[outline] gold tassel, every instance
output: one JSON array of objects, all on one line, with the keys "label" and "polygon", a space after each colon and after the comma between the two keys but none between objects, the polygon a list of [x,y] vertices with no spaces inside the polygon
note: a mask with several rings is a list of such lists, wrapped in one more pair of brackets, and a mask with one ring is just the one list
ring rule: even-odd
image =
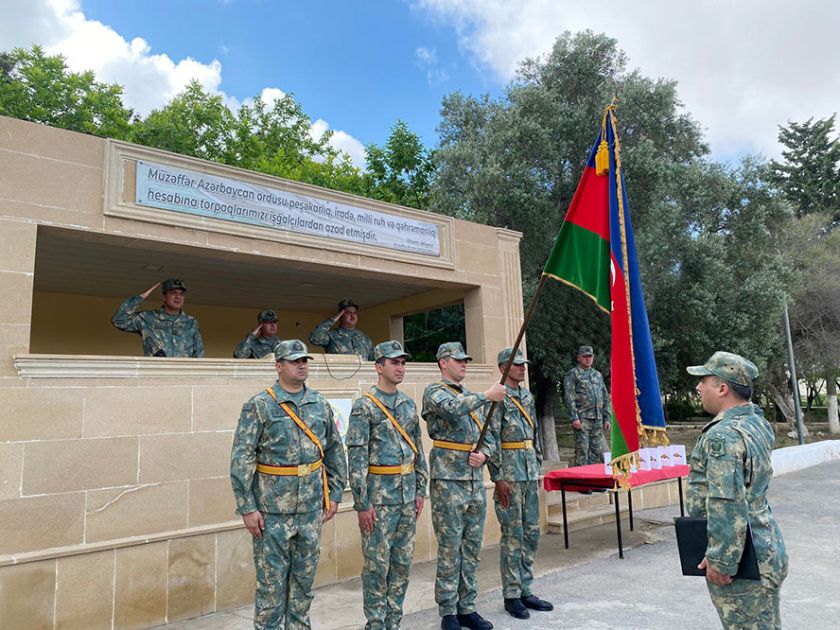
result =
[{"label": "gold tassel", "polygon": [[598,148],[595,161],[596,171],[596,175],[601,176],[608,175],[610,163],[609,154],[609,148],[605,138],[605,134],[604,134]]}]

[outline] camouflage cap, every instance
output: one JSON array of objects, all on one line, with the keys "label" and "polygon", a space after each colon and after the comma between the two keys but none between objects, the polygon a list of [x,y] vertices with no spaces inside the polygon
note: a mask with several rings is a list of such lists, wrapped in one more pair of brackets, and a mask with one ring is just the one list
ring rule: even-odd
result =
[{"label": "camouflage cap", "polygon": [[169,291],[177,289],[183,290],[185,293],[187,290],[187,288],[181,279],[177,278],[172,278],[165,280],[162,284],[162,293],[166,293]]},{"label": "camouflage cap", "polygon": [[401,343],[396,340],[389,340],[376,345],[374,348],[374,360],[377,361],[384,358],[394,359],[402,357],[409,358],[411,355],[405,351]]},{"label": "camouflage cap", "polygon": [[284,360],[293,361],[305,357],[309,359],[313,358],[308,352],[307,346],[300,340],[292,339],[279,342],[275,347],[274,352],[276,361]]},{"label": "camouflage cap", "polygon": [[[497,356],[497,364],[500,365],[505,364],[509,361],[512,351],[512,347],[507,347],[500,351]],[[514,359],[512,363],[515,365],[521,365],[531,363],[525,359],[521,350],[518,348]]]},{"label": "camouflage cap", "polygon": [[440,345],[436,355],[437,360],[444,358],[453,358],[459,360],[472,360],[471,356],[465,353],[463,346],[460,342],[448,342]]},{"label": "camouflage cap", "polygon": [[578,347],[577,356],[593,356],[594,354],[592,346],[586,345],[582,345]]},{"label": "camouflage cap", "polygon": [[738,355],[722,351],[717,351],[709,358],[704,365],[687,367],[687,372],[692,375],[697,376],[715,375],[724,380],[740,385],[751,387],[758,376],[758,369],[752,362]]},{"label": "camouflage cap", "polygon": [[347,299],[341,300],[338,304],[338,310],[340,311],[346,308],[351,307],[358,309],[358,305],[351,299]]},{"label": "camouflage cap", "polygon": [[257,321],[261,323],[268,322],[277,322],[278,320],[276,313],[273,310],[268,309],[261,311],[257,317]]}]

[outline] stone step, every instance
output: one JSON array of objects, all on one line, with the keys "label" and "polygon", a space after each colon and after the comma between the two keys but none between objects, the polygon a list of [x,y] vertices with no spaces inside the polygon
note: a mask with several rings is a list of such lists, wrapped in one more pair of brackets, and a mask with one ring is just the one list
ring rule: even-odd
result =
[{"label": "stone step", "polygon": [[[567,500],[567,520],[569,532],[577,531],[601,525],[615,522],[615,506],[608,500],[606,504],[596,505],[591,505],[584,509],[569,510],[569,504]],[[552,506],[548,513],[548,529],[550,533],[563,534],[562,506]],[[627,519],[629,515],[627,503],[623,500],[619,508],[622,520]]]},{"label": "stone step", "polygon": [[[612,496],[610,492],[594,493],[587,495],[571,491],[566,493],[566,499],[567,513],[574,511],[584,511],[595,507],[612,504]],[[550,492],[546,494],[546,503],[549,515],[552,511],[556,510],[557,514],[562,514],[562,496],[560,492]]]}]

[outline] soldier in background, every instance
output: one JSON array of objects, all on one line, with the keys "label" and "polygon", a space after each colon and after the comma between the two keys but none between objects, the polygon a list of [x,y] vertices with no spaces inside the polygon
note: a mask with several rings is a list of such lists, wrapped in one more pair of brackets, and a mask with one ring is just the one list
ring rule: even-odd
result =
[{"label": "soldier in background", "polygon": [[275,630],[279,628],[308,629],[313,584],[320,553],[320,535],[322,524],[332,518],[337,511],[346,480],[346,467],[343,449],[331,406],[322,395],[306,386],[310,356],[304,343],[298,339],[279,342],[275,350],[277,381],[273,386],[249,399],[243,406],[235,434],[231,456],[230,475],[238,513],[242,515],[244,524],[253,537],[256,574],[255,625],[256,630]]},{"label": "soldier in background", "polygon": [[[775,436],[773,429],[758,406],[751,403],[753,381],[759,376],[755,364],[740,356],[726,352],[716,352],[704,365],[687,367],[688,373],[700,377],[696,390],[706,411],[715,417],[704,427],[691,454],[687,496],[687,508],[690,516],[707,518],[708,545],[705,556],[698,568],[706,568],[707,587],[725,629],[781,629],[780,608],[780,589],[788,570],[788,560],[784,540],[766,497],[772,474],[771,457]],[[732,580],[743,552],[748,526],[751,531],[762,580]]]},{"label": "soldier in background", "polygon": [[237,346],[233,354],[234,358],[245,359],[260,359],[273,353],[276,345],[281,341],[277,336],[278,320],[276,314],[273,310],[262,310],[257,317],[258,326],[245,337]]},{"label": "soldier in background", "polygon": [[[315,328],[309,337],[310,343],[324,347],[327,354],[355,354],[368,361],[374,361],[372,341],[366,334],[356,328],[358,321],[358,305],[350,299],[345,299],[338,303],[338,314],[325,320]],[[340,325],[334,330],[330,330],[336,323]]]},{"label": "soldier in background", "polygon": [[[564,380],[564,390],[565,404],[574,430],[575,448],[575,467],[602,462],[602,454],[605,450],[603,430],[610,430],[610,399],[603,377],[600,372],[592,367],[594,356],[592,346],[583,345],[578,348],[577,359],[578,365],[567,373]],[[585,495],[592,492],[585,490]]]},{"label": "soldier in background", "polygon": [[112,324],[119,330],[141,335],[145,356],[166,357],[204,357],[204,347],[197,320],[183,312],[187,288],[180,279],[171,278],[164,281],[162,288],[163,303],[160,308],[148,311],[135,312],[140,305],[161,283],[157,283],[145,292],[127,299],[122,303],[112,317]]},{"label": "soldier in background", "polygon": [[488,403],[502,401],[506,391],[503,385],[495,383],[483,393],[470,393],[462,384],[470,358],[459,341],[441,344],[436,354],[442,379],[425,387],[422,416],[428,424],[428,434],[434,440],[430,456],[430,492],[433,526],[438,543],[438,552],[435,597],[441,619],[441,630],[459,630],[462,626],[475,630],[488,630],[494,626],[475,611],[477,589],[476,572],[478,568],[486,509],[486,497],[482,467],[495,450],[495,441],[489,431],[480,451],[474,452],[484,420],[480,412]]},{"label": "soldier in background", "polygon": [[362,572],[363,602],[367,630],[395,630],[400,627],[415,543],[416,522],[422,511],[428,476],[417,409],[414,402],[396,388],[404,379],[408,354],[399,342],[391,339],[374,347],[375,367],[378,377],[377,384],[355,401],[350,418],[346,442],[348,449],[350,484],[358,517],[364,561]]},{"label": "soldier in background", "polygon": [[[492,418],[490,428],[497,446],[488,462],[491,480],[495,483],[494,501],[496,514],[501,527],[500,566],[505,611],[517,619],[529,619],[529,609],[539,611],[553,611],[552,604],[532,594],[533,564],[540,536],[539,483],[542,457],[536,424],[537,418],[533,396],[524,385],[527,361],[518,348],[505,382],[506,396],[497,413]],[[510,358],[513,348],[507,347],[497,354],[497,364],[501,374]]]}]

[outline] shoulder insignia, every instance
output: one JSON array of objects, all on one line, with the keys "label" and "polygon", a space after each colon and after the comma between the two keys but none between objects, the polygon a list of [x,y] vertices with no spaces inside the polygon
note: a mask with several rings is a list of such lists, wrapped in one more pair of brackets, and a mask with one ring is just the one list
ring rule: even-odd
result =
[{"label": "shoulder insignia", "polygon": [[723,456],[726,452],[726,447],[724,438],[715,436],[708,440],[710,455],[718,457]]}]

